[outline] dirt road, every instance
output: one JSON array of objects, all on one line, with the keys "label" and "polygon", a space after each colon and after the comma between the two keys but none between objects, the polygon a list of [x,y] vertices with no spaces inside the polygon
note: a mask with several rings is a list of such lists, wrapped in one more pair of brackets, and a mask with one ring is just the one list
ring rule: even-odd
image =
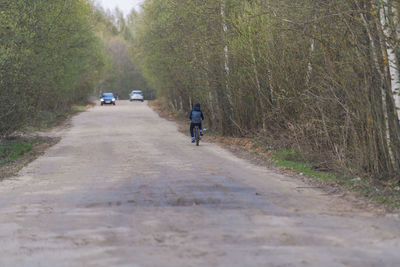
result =
[{"label": "dirt road", "polygon": [[22,170],[18,176],[0,183],[0,266],[400,266],[400,221],[394,217],[382,216],[356,209],[337,197],[328,196],[297,181],[241,160],[214,144],[202,143],[200,147],[192,146],[187,137],[177,131],[174,123],[160,118],[144,103],[132,103],[121,101],[115,106],[98,106],[74,118],[70,128],[53,134],[62,136],[62,140],[44,155]]}]

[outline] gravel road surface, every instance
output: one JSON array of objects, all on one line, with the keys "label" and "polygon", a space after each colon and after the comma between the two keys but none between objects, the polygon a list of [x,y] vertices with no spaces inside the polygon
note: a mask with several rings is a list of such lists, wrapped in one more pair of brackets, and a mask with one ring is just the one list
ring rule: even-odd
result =
[{"label": "gravel road surface", "polygon": [[62,137],[61,141],[21,171],[19,176],[0,182],[0,266],[400,266],[400,221],[395,215],[387,216],[359,209],[336,196],[327,195],[296,180],[238,158],[215,144],[203,143],[198,147],[190,143],[189,138],[178,132],[175,123],[162,119],[144,103],[134,103],[119,101],[116,106],[97,106],[73,118],[71,127],[50,133]]}]

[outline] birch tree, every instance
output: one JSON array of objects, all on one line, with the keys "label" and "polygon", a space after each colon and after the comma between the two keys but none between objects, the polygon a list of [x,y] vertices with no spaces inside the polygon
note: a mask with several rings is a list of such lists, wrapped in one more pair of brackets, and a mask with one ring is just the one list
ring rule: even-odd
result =
[{"label": "birch tree", "polygon": [[[383,2],[379,9],[380,22],[382,27],[382,30],[385,36],[386,40],[385,42],[386,46],[387,59],[386,60],[388,64],[390,73],[391,87],[393,95],[395,106],[396,112],[400,122],[400,76],[399,63],[398,58],[393,48],[392,43],[388,40],[397,40],[397,43],[400,39],[395,35],[397,34],[392,32],[390,25],[389,10],[394,10],[389,5],[388,0],[383,0]],[[393,18],[395,22],[399,18]],[[396,14],[395,12],[392,14]]]}]

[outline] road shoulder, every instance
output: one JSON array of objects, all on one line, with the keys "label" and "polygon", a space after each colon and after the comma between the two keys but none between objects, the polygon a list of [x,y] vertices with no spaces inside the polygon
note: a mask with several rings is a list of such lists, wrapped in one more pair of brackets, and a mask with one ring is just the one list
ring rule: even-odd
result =
[{"label": "road shoulder", "polygon": [[85,111],[93,106],[93,104],[89,104],[85,106],[78,106],[74,107],[70,110],[58,115],[50,120],[39,122],[35,122],[33,126],[28,126],[23,130],[15,133],[7,138],[0,140],[0,182],[6,179],[8,179],[18,174],[19,171],[42,155],[51,147],[58,143],[61,139],[61,134],[71,127],[71,122],[73,117]]},{"label": "road shoulder", "polygon": [[[353,190],[346,185],[338,181],[316,179],[316,178],[287,167],[276,166],[272,158],[272,152],[264,147],[258,145],[256,141],[249,138],[224,137],[212,133],[209,133],[202,139],[206,142],[214,143],[229,151],[239,158],[243,159],[255,165],[266,168],[271,171],[277,174],[286,176],[293,181],[303,182],[305,186],[301,186],[295,189],[298,191],[313,191],[317,194],[327,196],[332,199],[332,203],[336,209],[340,209],[354,211],[399,219],[400,209],[394,206],[383,203],[367,197],[360,192]],[[177,124],[178,130],[189,137],[188,128],[188,122],[181,114],[171,112],[158,101],[149,101],[148,105],[161,117],[168,120],[173,121]]]}]

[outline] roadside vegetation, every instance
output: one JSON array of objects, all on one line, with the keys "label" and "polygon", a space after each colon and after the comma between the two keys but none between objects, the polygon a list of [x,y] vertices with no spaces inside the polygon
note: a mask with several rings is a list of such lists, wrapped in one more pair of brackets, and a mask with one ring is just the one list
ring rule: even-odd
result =
[{"label": "roadside vegetation", "polygon": [[361,196],[379,203],[384,204],[388,207],[398,209],[400,208],[400,186],[399,179],[376,179],[371,176],[357,176],[346,171],[347,170],[341,171],[321,168],[316,162],[311,162],[303,158],[302,155],[290,150],[286,151],[279,150],[277,151],[272,151],[271,163],[277,166],[288,170],[298,175],[312,178],[314,182],[322,188],[333,189],[333,191],[339,191],[341,192],[349,190]]},{"label": "roadside vegetation", "polygon": [[[392,182],[400,178],[400,159],[399,94],[400,80],[398,59],[400,55],[399,5],[397,1],[384,0],[294,1],[286,0],[254,1],[218,0],[214,1],[186,0],[146,0],[143,6],[143,12],[135,18],[133,48],[142,67],[145,78],[157,92],[159,97],[164,97],[170,110],[186,113],[196,101],[201,102],[210,129],[224,136],[248,137],[256,139],[277,151],[294,151],[306,162],[311,162],[317,168],[351,177],[366,177],[380,183]],[[281,164],[290,164],[278,156],[276,161]]]},{"label": "roadside vegetation", "polygon": [[22,157],[27,153],[31,151],[34,146],[35,145],[40,142],[40,139],[36,138],[29,139],[27,138],[26,138],[18,140],[16,139],[9,139],[5,142],[2,143],[0,147],[0,167],[4,166],[4,165],[12,163],[16,161]]},{"label": "roadside vegetation", "polygon": [[59,139],[55,138],[36,136],[16,136],[4,138],[0,144],[0,181],[5,178],[15,175],[19,170],[27,164],[35,159],[40,155],[47,149],[59,141]]},{"label": "roadside vegetation", "polygon": [[90,0],[73,0],[69,1],[59,0],[46,1],[40,0],[25,1],[3,0],[0,5],[0,141],[28,125],[46,123],[70,111],[73,105],[85,105],[90,95],[98,96],[99,92],[106,91],[115,92],[127,97],[130,91],[136,89],[141,90],[146,89],[146,84],[138,68],[134,67],[133,57],[128,54],[126,46],[127,40],[131,38],[127,29],[125,19],[120,11],[107,12],[96,6]]},{"label": "roadside vegetation", "polygon": [[55,112],[70,108],[72,104],[85,102],[87,97],[93,90],[101,72],[103,57],[99,48],[100,44],[92,27],[92,12],[91,5],[86,1],[81,0],[67,1],[60,0],[50,1],[32,0],[34,1],[2,1],[0,8],[0,89],[1,93],[0,106],[0,137],[9,136],[32,120],[36,119],[38,114],[45,112]]}]

